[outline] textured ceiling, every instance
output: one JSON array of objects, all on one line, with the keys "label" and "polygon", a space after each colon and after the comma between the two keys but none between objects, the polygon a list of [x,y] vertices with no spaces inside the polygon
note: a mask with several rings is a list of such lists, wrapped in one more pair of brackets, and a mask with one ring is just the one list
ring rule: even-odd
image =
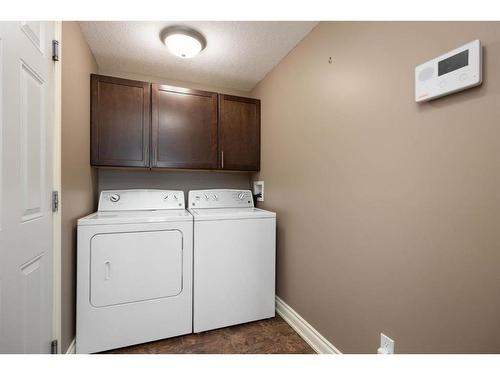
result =
[{"label": "textured ceiling", "polygon": [[[107,71],[117,71],[135,73],[244,91],[249,91],[318,23],[316,22],[202,22],[120,22],[79,22],[100,69]],[[160,31],[165,27],[180,24],[189,26],[202,33],[207,41],[207,48],[193,59],[181,59],[171,55],[159,38]]]}]

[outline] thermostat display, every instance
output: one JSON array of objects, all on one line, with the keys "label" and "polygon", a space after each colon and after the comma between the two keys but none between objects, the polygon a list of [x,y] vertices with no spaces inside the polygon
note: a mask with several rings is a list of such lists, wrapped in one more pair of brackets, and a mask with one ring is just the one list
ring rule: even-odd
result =
[{"label": "thermostat display", "polygon": [[482,84],[482,52],[479,39],[465,45],[420,65],[415,68],[415,98],[416,102],[421,102],[426,101],[447,95]]},{"label": "thermostat display", "polygon": [[442,76],[442,75],[456,70],[467,66],[468,62],[469,50],[467,49],[457,54],[445,59],[438,62],[438,76]]}]

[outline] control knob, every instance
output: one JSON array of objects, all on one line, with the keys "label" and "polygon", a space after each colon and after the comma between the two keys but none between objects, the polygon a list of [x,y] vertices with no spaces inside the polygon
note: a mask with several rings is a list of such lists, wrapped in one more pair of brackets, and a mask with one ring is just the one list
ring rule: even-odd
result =
[{"label": "control knob", "polygon": [[110,201],[113,202],[118,202],[120,199],[120,195],[118,194],[112,194],[110,197]]},{"label": "control knob", "polygon": [[238,194],[238,199],[240,200],[244,200],[245,198],[245,194],[242,192]]}]

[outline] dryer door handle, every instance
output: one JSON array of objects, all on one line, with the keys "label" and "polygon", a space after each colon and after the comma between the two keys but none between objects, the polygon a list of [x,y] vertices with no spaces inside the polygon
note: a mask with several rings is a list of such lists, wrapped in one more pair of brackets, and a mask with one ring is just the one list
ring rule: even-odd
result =
[{"label": "dryer door handle", "polygon": [[110,280],[111,276],[111,263],[110,261],[106,261],[104,264],[105,270],[105,280]]}]

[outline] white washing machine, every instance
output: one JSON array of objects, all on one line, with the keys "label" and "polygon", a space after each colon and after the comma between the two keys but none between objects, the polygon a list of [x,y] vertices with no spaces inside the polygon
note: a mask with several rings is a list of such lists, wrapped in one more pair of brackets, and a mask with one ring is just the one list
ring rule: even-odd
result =
[{"label": "white washing machine", "polygon": [[193,331],[199,332],[271,317],[275,316],[275,257],[276,213],[254,208],[251,191],[218,189],[190,191],[188,207],[194,219],[193,314]]},{"label": "white washing machine", "polygon": [[191,333],[192,329],[192,250],[193,228],[192,216],[185,210],[184,195],[182,191],[144,190],[101,191],[98,212],[78,220],[77,298],[76,353],[91,353]]}]

